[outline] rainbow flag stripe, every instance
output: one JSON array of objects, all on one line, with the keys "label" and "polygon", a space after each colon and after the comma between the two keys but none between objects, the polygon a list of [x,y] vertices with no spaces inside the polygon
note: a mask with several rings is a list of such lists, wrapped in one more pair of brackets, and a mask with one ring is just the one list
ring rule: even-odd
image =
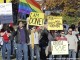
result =
[{"label": "rainbow flag stripe", "polygon": [[28,3],[38,8],[39,9],[41,9],[40,5],[36,2],[34,1],[36,0],[26,0]]},{"label": "rainbow flag stripe", "polygon": [[29,12],[42,12],[39,4],[34,0],[20,0],[19,7],[18,13],[19,12],[29,14],[31,13]]}]

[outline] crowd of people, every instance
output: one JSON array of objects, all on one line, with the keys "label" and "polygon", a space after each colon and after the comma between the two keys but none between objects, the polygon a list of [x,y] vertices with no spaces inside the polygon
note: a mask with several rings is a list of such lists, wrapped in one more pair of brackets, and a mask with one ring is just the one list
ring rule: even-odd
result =
[{"label": "crowd of people", "polygon": [[[80,58],[80,23],[79,21],[78,26],[75,26],[75,24],[72,24],[70,27],[68,24],[64,23],[63,26],[64,29],[62,30],[53,30],[51,31],[47,30],[46,23],[45,24],[45,25],[41,27],[35,26],[28,26],[27,21],[25,25],[21,20],[20,22],[19,20],[18,25],[16,25],[16,26],[11,23],[9,24],[0,24],[0,42],[2,54],[2,59],[4,60],[8,59],[6,60],[11,60],[11,55],[15,55],[16,56],[16,60],[34,60],[36,57],[36,60],[77,60],[77,58]],[[68,41],[69,50],[69,54],[67,55],[52,55],[51,45],[51,41],[60,41],[60,40],[64,41]]]},{"label": "crowd of people", "polygon": [[[0,47],[2,58],[2,60],[11,60],[11,57],[14,56],[15,56],[16,60],[80,60],[79,57],[80,59],[80,21],[77,26],[74,24],[68,25],[65,20],[63,23],[63,30],[50,30],[50,32],[47,28],[47,21],[45,21],[44,26],[38,27],[40,26],[31,26],[27,24],[28,20],[28,17],[26,21],[26,18],[26,17],[30,16],[27,14],[27,15],[24,13],[20,13],[18,12],[19,2],[14,2],[18,0],[12,0],[11,3],[12,3],[13,17],[14,25],[13,23],[5,24],[0,23]],[[51,42],[54,41],[67,41],[68,43],[68,48],[69,54],[65,55],[52,55],[52,51]],[[49,11],[48,12],[47,10],[46,15],[55,15]],[[44,13],[46,9],[46,6],[43,6],[42,9]],[[22,20],[17,22],[18,19]],[[25,23],[23,22],[25,21],[27,22]],[[23,19],[24,21],[22,21]]]}]

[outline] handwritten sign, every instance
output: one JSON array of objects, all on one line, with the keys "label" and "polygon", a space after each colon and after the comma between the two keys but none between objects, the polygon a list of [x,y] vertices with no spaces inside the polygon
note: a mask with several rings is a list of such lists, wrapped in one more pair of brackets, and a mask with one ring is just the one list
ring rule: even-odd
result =
[{"label": "handwritten sign", "polygon": [[11,0],[6,0],[6,4],[7,3],[11,2]]},{"label": "handwritten sign", "polygon": [[28,23],[29,25],[40,26],[44,26],[44,13],[41,13],[31,12],[29,18],[30,18]]},{"label": "handwritten sign", "polygon": [[4,0],[0,0],[0,3],[4,3]]},{"label": "handwritten sign", "polygon": [[[6,0],[6,4],[7,3],[11,2],[11,0]],[[0,0],[0,3],[4,3],[4,0]]]},{"label": "handwritten sign", "polygon": [[68,53],[68,42],[66,41],[52,41],[51,43],[52,51],[52,55],[67,55]]},{"label": "handwritten sign", "polygon": [[12,3],[1,3],[0,6],[0,19],[1,23],[12,23],[13,22],[12,11]]},{"label": "handwritten sign", "polygon": [[48,21],[48,30],[63,30],[63,28],[62,17],[58,16],[49,16],[47,17]]}]

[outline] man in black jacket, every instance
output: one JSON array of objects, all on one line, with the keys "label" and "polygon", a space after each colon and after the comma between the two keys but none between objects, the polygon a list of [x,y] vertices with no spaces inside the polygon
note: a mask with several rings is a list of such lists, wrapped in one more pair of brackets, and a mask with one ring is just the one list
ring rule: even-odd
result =
[{"label": "man in black jacket", "polygon": [[20,20],[19,25],[16,32],[16,37],[17,49],[16,54],[17,52],[17,58],[18,60],[22,60],[22,50],[23,52],[24,59],[23,57],[24,60],[28,60],[28,45],[27,45],[29,42],[29,35],[25,27],[23,27],[23,21],[22,23]]},{"label": "man in black jacket", "polygon": [[48,31],[44,26],[44,28],[41,33],[42,38],[40,39],[39,43],[40,49],[41,47],[40,55],[42,60],[46,60],[46,57],[45,50],[48,45],[49,40],[48,39]]}]

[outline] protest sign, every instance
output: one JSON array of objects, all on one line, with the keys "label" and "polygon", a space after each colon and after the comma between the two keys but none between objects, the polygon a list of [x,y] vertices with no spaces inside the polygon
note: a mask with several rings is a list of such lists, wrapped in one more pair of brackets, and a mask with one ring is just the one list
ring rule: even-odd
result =
[{"label": "protest sign", "polygon": [[67,55],[68,53],[68,42],[66,41],[52,41],[51,44],[52,51],[52,55]]},{"label": "protest sign", "polygon": [[58,16],[49,16],[47,17],[48,21],[48,30],[63,30],[63,28],[62,17]]},{"label": "protest sign", "polygon": [[4,3],[4,0],[0,0],[0,3]]},{"label": "protest sign", "polygon": [[[11,0],[6,0],[6,4],[7,3],[11,2]],[[4,3],[4,0],[0,0],[0,3]]]},{"label": "protest sign", "polygon": [[13,22],[12,11],[12,3],[1,3],[0,6],[0,22],[3,23],[12,23]]},{"label": "protest sign", "polygon": [[11,2],[11,0],[6,0],[6,4],[7,3]]},{"label": "protest sign", "polygon": [[29,18],[30,18],[28,23],[29,25],[40,26],[44,26],[44,13],[41,13],[31,12]]}]

